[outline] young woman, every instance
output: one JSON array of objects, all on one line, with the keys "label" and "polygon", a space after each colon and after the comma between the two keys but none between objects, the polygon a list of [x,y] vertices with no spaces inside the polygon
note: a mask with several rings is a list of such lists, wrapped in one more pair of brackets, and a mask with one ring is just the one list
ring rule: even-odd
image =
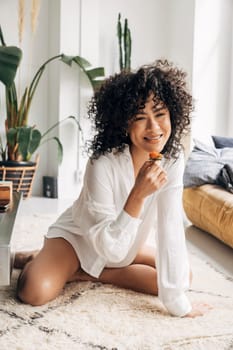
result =
[{"label": "young woman", "polygon": [[[193,317],[204,314],[208,308],[206,304],[191,305],[185,293],[189,288],[191,276],[186,246],[182,214],[182,183],[184,162],[181,144],[181,137],[188,129],[192,107],[192,97],[186,90],[185,73],[166,61],[157,60],[154,64],[142,67],[135,72],[124,72],[108,78],[90,102],[88,114],[95,127],[95,135],[89,146],[91,153],[86,169],[82,191],[78,199],[58,219],[49,229],[42,249],[33,259],[23,256],[29,261],[25,266],[18,280],[18,296],[21,301],[35,305],[41,305],[56,297],[67,282],[87,280],[108,283],[140,292],[158,295],[171,315]],[[149,234],[153,234],[156,242],[156,249],[146,246],[145,242]],[[149,158],[149,152],[162,153],[163,157],[160,162]],[[23,258],[18,256],[16,264]]]}]

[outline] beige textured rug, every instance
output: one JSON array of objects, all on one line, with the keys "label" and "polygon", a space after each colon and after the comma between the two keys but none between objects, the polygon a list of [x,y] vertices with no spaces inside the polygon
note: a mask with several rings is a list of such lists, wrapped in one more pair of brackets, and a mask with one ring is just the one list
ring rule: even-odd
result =
[{"label": "beige textured rug", "polygon": [[[228,350],[233,349],[233,283],[230,278],[217,271],[211,266],[191,252],[190,256],[194,275],[192,288],[188,293],[191,300],[212,303],[213,309],[205,316],[193,319],[187,318],[177,318],[169,316],[157,298],[98,283],[94,284],[89,282],[67,284],[60,297],[46,305],[38,307],[33,307],[19,303],[15,297],[15,288],[18,271],[13,271],[11,287],[0,287],[0,350],[37,350],[58,349],[80,350],[84,349],[121,350],[222,350]],[[18,218],[15,230],[14,243],[16,249],[28,249],[40,247],[43,241],[43,236],[54,217],[33,215],[29,218],[22,217]]]}]

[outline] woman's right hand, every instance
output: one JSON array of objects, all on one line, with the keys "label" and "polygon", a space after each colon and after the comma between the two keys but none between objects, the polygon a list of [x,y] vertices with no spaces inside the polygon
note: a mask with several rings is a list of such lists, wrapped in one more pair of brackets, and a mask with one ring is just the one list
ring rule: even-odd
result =
[{"label": "woman's right hand", "polygon": [[134,217],[139,217],[145,198],[153,193],[162,187],[167,181],[167,174],[157,161],[146,161],[140,169],[136,177],[135,183],[129,195],[125,205],[124,210],[130,215]]},{"label": "woman's right hand", "polygon": [[161,188],[167,181],[167,174],[165,170],[160,166],[161,161],[153,161],[147,160],[143,165],[139,171],[135,181],[135,184],[133,190],[138,193],[137,194],[143,198],[144,198],[150,195]]}]

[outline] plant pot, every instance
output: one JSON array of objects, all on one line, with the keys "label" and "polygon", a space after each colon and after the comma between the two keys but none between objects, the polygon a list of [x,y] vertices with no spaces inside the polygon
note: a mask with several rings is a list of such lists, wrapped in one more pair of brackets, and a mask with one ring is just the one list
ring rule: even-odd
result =
[{"label": "plant pot", "polygon": [[10,161],[0,162],[0,181],[12,181],[13,185],[13,191],[22,193],[24,198],[30,197],[31,193],[36,170],[38,166],[39,160],[38,155],[35,162],[24,162]]}]

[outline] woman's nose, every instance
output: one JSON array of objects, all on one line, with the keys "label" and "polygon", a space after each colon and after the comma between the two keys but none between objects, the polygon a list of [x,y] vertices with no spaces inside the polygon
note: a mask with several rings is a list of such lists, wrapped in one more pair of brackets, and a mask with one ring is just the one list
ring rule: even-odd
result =
[{"label": "woman's nose", "polygon": [[153,118],[149,118],[147,122],[147,129],[158,129],[160,128],[159,124],[157,120]]}]

